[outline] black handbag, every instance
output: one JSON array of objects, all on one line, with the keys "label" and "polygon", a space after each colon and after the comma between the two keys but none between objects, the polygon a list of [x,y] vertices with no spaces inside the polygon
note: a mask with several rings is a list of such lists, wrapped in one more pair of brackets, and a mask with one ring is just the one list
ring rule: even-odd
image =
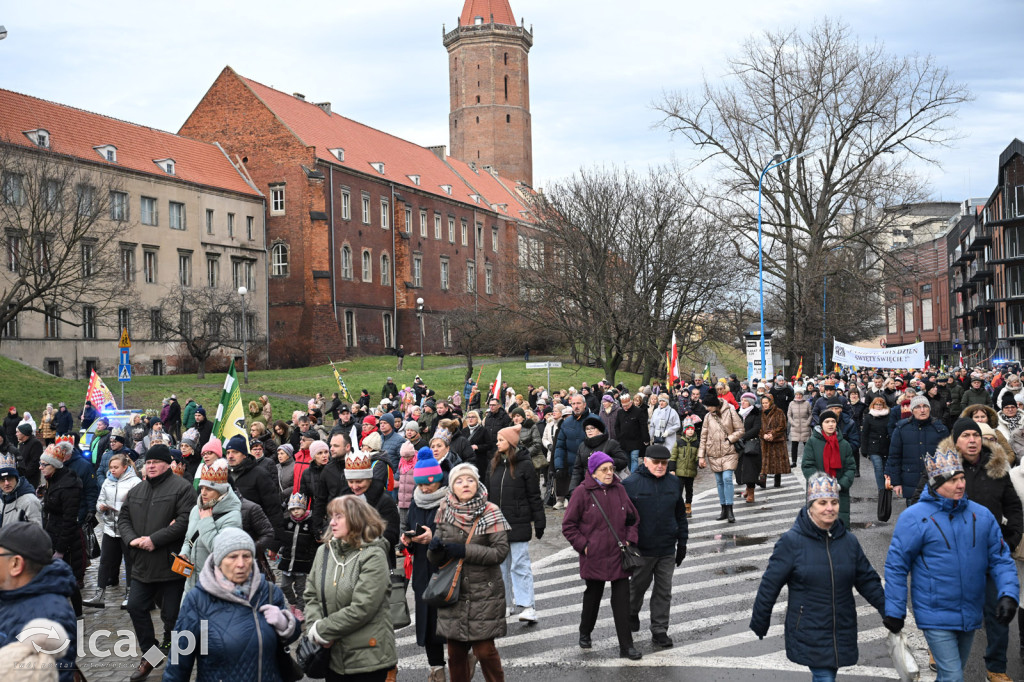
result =
[{"label": "black handbag", "polygon": [[756,438],[752,438],[744,441],[742,455],[747,456],[757,456],[761,454],[761,448],[760,439]]},{"label": "black handbag", "polygon": [[[429,606],[440,608],[453,605],[458,601],[460,592],[460,582],[464,559],[455,560],[450,559],[437,570],[431,577],[422,595],[422,601]],[[466,539],[466,544],[468,545],[481,518],[477,517]]]},{"label": "black handbag", "polygon": [[643,559],[638,550],[633,546],[623,543],[619,538],[615,530],[595,495],[591,490],[591,496],[609,528],[619,548],[621,555],[621,562],[622,568],[626,573],[631,573],[643,564]]},{"label": "black handbag", "polygon": [[389,596],[389,607],[394,631],[410,626],[412,622],[408,606],[406,595],[406,589],[408,582],[405,577],[403,568],[397,568],[391,572],[391,590]]},{"label": "black handbag", "polygon": [[890,519],[892,511],[892,488],[886,488],[880,491],[877,508],[877,517],[880,522],[886,522]]},{"label": "black handbag", "polygon": [[83,538],[86,548],[87,555],[91,559],[98,559],[101,554],[101,546],[92,527],[88,522],[82,525]]},{"label": "black handbag", "polygon": [[298,682],[303,679],[304,675],[303,669],[297,663],[290,654],[288,646],[279,642],[276,651],[276,662],[279,676],[283,682]]},{"label": "black handbag", "polygon": [[[330,648],[325,648],[314,641],[308,635],[304,635],[299,641],[296,652],[296,659],[299,666],[308,678],[315,679],[321,679],[325,678],[329,669],[330,659]],[[324,545],[324,555],[322,563],[321,583],[320,590],[322,612],[325,618],[327,614],[325,591],[329,547]]]}]

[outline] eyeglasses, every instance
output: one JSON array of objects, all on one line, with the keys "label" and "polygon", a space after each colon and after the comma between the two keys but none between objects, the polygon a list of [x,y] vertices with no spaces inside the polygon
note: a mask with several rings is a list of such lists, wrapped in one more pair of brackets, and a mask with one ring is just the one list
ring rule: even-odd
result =
[{"label": "eyeglasses", "polygon": [[668,461],[666,460],[651,460],[649,463],[650,466],[666,466],[668,465]]},{"label": "eyeglasses", "polygon": [[13,557],[20,556],[22,555],[11,553],[0,553],[0,557]]}]

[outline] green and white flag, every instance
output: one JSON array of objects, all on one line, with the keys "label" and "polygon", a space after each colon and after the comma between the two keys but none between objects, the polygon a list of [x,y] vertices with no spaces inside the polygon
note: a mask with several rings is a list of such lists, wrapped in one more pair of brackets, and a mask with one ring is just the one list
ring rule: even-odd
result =
[{"label": "green and white flag", "polygon": [[233,359],[226,376],[212,431],[212,436],[218,438],[223,443],[235,435],[239,435],[248,440],[245,425],[245,418],[242,406],[241,395]]}]

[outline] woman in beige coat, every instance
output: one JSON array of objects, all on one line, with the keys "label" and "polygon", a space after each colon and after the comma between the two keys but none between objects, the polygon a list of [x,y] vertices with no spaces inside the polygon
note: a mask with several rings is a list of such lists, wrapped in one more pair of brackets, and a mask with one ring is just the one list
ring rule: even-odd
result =
[{"label": "woman in beige coat", "polygon": [[726,520],[730,523],[734,523],[733,506],[734,493],[733,482],[733,474],[738,464],[739,456],[733,445],[740,439],[744,431],[743,422],[735,410],[729,405],[720,401],[716,395],[709,392],[702,401],[708,411],[703,423],[698,452],[698,464],[700,468],[709,467],[715,476],[717,489],[722,511],[717,520]]},{"label": "woman in beige coat", "polygon": [[789,427],[790,452],[791,466],[795,467],[798,460],[802,453],[804,445],[810,438],[811,432],[812,406],[810,402],[804,398],[804,390],[797,387],[794,391],[794,399],[790,402],[787,412],[787,419]]}]

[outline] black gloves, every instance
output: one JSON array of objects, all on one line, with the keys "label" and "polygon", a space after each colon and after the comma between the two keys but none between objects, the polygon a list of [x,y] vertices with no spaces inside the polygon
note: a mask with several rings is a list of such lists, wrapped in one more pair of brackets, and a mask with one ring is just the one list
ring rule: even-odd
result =
[{"label": "black gloves", "polygon": [[995,614],[995,618],[1001,625],[1009,625],[1015,614],[1019,603],[1010,596],[1004,596],[999,599],[996,605]]},{"label": "black gloves", "polygon": [[675,563],[676,567],[679,567],[685,558],[687,551],[685,544],[679,543],[677,546],[677,550],[675,556]]},{"label": "black gloves", "polygon": [[444,543],[438,535],[434,535],[428,546],[428,550],[438,551],[444,547]]},{"label": "black gloves", "polygon": [[535,536],[537,540],[541,539],[544,533],[544,527],[535,527]]},{"label": "black gloves", "polygon": [[450,542],[444,544],[445,549],[449,555],[449,556],[457,558],[464,558],[466,554],[466,545],[462,543],[456,543]]},{"label": "black gloves", "polygon": [[888,630],[894,634],[898,634],[903,629],[905,620],[904,618],[898,618],[887,616],[883,616],[883,624]]}]

